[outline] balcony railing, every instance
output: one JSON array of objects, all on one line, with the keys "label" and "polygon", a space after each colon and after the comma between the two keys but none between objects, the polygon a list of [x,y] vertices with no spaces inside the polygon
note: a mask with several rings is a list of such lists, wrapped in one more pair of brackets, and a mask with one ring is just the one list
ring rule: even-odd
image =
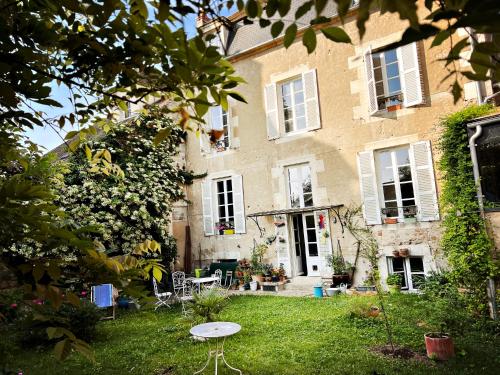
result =
[{"label": "balcony railing", "polygon": [[413,205],[410,206],[396,207],[381,208],[381,213],[386,217],[399,218],[402,212],[404,218],[412,218],[416,217],[417,213],[417,206]]}]

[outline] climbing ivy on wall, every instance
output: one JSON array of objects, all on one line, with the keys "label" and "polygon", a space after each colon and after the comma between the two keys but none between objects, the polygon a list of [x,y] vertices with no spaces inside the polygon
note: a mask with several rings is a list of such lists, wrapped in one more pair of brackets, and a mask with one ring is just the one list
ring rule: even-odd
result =
[{"label": "climbing ivy on wall", "polygon": [[486,286],[488,277],[493,277],[497,271],[491,257],[491,250],[493,245],[487,234],[484,220],[480,214],[476,187],[473,174],[473,166],[468,145],[467,122],[475,118],[486,115],[492,112],[492,107],[488,105],[472,106],[444,118],[441,122],[443,133],[440,146],[442,153],[440,168],[443,182],[441,200],[444,217],[443,223],[444,231],[441,244],[451,267],[452,280],[459,286],[466,289],[466,298],[471,309],[484,314],[487,310],[487,301]]}]

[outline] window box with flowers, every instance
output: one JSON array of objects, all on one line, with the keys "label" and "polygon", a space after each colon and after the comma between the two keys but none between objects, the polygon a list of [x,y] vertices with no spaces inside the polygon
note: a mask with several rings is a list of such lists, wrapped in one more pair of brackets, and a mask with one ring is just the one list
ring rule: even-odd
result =
[{"label": "window box with flowers", "polygon": [[234,225],[234,221],[226,221],[224,222],[218,222],[215,227],[217,231],[220,235],[231,235],[235,233]]}]

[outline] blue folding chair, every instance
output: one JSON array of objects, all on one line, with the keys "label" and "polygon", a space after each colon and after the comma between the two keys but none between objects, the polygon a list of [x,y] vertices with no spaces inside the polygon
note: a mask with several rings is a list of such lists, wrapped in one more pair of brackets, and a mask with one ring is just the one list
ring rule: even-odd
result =
[{"label": "blue folding chair", "polygon": [[118,295],[116,288],[114,288],[112,284],[102,284],[100,285],[96,285],[91,287],[91,302],[95,304],[98,308],[112,308],[112,316],[103,317],[103,319],[115,319],[116,296]]}]

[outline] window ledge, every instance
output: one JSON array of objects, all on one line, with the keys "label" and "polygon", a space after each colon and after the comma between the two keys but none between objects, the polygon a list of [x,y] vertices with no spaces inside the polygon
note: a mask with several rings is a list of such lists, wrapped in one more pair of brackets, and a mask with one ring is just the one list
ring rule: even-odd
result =
[{"label": "window ledge", "polygon": [[210,153],[203,153],[203,156],[206,158],[215,158],[222,157],[228,155],[233,154],[237,151],[234,149],[230,148],[224,151],[213,151]]},{"label": "window ledge", "polygon": [[278,144],[289,142],[308,137],[312,137],[314,133],[313,134],[314,130],[307,130],[307,129],[302,131],[296,132],[283,134],[281,137],[275,140],[275,143]]}]

